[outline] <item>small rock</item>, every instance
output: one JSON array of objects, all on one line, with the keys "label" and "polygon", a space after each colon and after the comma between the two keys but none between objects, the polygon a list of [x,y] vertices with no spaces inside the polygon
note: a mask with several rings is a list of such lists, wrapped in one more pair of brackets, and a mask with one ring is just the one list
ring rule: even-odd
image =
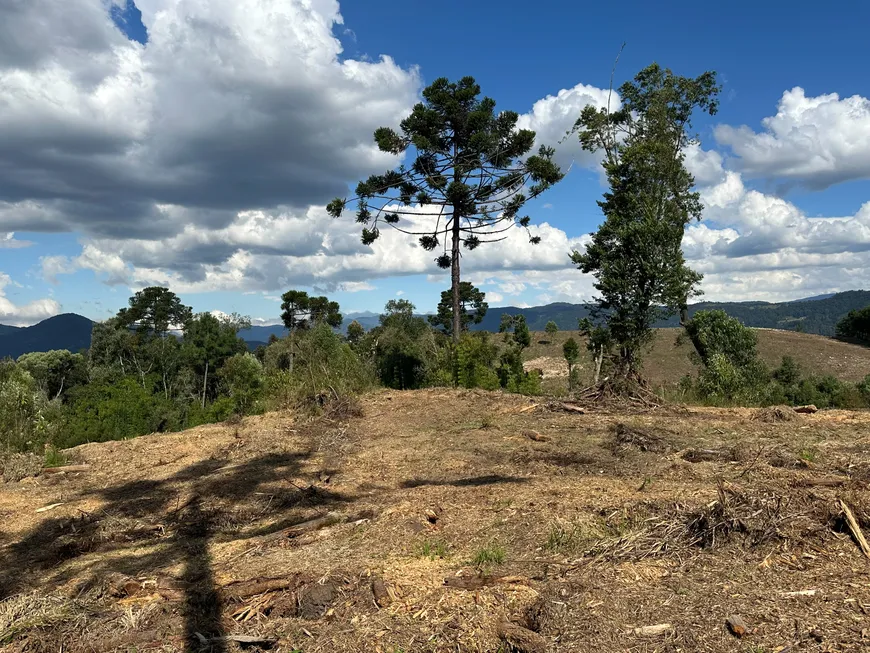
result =
[{"label": "small rock", "polygon": [[744,620],[739,615],[731,615],[726,620],[726,625],[729,631],[735,636],[739,638],[748,633],[748,627]]}]

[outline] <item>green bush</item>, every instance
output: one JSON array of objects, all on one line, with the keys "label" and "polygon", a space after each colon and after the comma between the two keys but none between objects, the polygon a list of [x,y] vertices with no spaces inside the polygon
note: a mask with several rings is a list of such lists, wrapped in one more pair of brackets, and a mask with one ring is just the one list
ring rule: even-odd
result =
[{"label": "green bush", "polygon": [[49,401],[44,392],[40,390],[36,381],[23,367],[10,360],[0,361],[0,436],[3,446],[7,452],[40,451],[43,444],[52,440],[58,428],[60,407],[58,403]]},{"label": "green bush", "polygon": [[253,354],[244,353],[235,355],[227,359],[218,374],[221,384],[221,390],[232,403],[234,412],[241,415],[250,414],[257,411],[260,406],[265,380],[265,376],[263,366]]},{"label": "green bush", "polygon": [[[293,371],[277,368],[269,372],[266,381],[266,392],[270,406],[282,408],[288,407],[317,409],[334,400],[354,396],[372,386],[375,380],[373,370],[363,362],[350,346],[326,324],[296,334],[294,341],[294,358]],[[283,340],[267,348],[270,349],[280,343],[283,349]],[[270,355],[267,349],[267,362]]]}]

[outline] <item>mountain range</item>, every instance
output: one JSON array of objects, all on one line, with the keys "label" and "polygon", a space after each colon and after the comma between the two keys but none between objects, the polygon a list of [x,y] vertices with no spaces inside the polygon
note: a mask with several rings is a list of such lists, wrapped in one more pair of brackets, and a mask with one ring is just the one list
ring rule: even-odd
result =
[{"label": "mountain range", "polygon": [[[720,309],[737,318],[749,327],[795,330],[829,336],[834,335],[836,323],[850,311],[870,305],[870,291],[857,290],[818,296],[782,303],[754,302],[702,302],[689,306],[690,315],[700,310]],[[93,321],[80,315],[68,313],[55,316],[29,327],[0,326],[0,358],[9,357],[15,358],[27,352],[66,349],[74,352],[89,347]],[[553,303],[543,306],[525,308],[515,307],[491,307],[480,324],[472,326],[476,330],[497,331],[503,314],[524,314],[531,331],[542,331],[548,321],[554,321],[561,331],[577,329],[578,320],[589,315],[589,306],[584,304]],[[254,326],[239,333],[251,349],[267,343],[272,335],[280,338],[287,334],[282,324],[267,326]],[[377,326],[380,318],[376,312],[347,313],[342,329],[355,319],[367,330]],[[674,317],[655,326],[678,326],[678,319]]]}]

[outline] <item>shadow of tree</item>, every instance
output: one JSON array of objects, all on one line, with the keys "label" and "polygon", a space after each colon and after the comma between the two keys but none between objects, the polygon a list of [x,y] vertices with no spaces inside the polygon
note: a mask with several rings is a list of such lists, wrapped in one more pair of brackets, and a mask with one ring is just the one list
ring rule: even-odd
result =
[{"label": "shadow of tree", "polygon": [[[82,513],[74,518],[46,518],[3,553],[0,568],[0,599],[36,587],[53,587],[87,573],[81,588],[96,586],[112,572],[128,575],[152,574],[157,570],[181,566],[180,576],[175,577],[184,594],[183,605],[185,651],[202,651],[198,634],[213,640],[211,650],[220,653],[226,645],[217,638],[225,635],[221,593],[216,584],[210,544],[245,539],[275,532],[291,524],[302,522],[339,504],[350,504],[355,498],[311,485],[299,488],[292,479],[306,480],[303,468],[311,453],[269,453],[240,464],[231,464],[229,460],[204,460],[186,467],[164,480],[138,480],[99,489],[82,491],[76,498],[101,497],[106,503],[97,514]],[[101,554],[83,566],[63,565],[86,554]],[[253,513],[245,513],[241,528],[235,511],[244,506],[257,508]],[[268,526],[252,529],[245,527],[267,518],[272,522]],[[266,507],[261,506],[262,496],[270,497]]]},{"label": "shadow of tree", "polygon": [[399,488],[407,489],[424,486],[442,486],[465,487],[479,487],[498,484],[511,484],[526,483],[529,479],[521,477],[492,474],[488,475],[451,480],[447,479],[411,479],[401,482]]}]

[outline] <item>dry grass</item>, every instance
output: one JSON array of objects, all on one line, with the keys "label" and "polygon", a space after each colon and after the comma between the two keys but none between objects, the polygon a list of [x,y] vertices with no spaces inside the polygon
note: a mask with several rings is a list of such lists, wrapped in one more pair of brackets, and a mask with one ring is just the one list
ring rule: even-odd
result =
[{"label": "dry grass", "polygon": [[[867,562],[853,541],[836,507],[842,497],[863,527],[870,530],[870,414],[830,410],[789,422],[756,420],[753,409],[658,410],[647,414],[551,412],[520,396],[439,389],[413,392],[380,391],[361,399],[362,416],[330,416],[311,421],[280,413],[248,418],[236,426],[212,425],[181,433],[79,447],[72,453],[92,471],[49,476],[0,488],[0,514],[5,519],[0,551],[0,632],[19,650],[116,651],[197,650],[195,631],[209,638],[230,633],[278,637],[280,650],[320,652],[471,651],[492,653],[500,648],[497,625],[504,617],[541,633],[551,652],[779,650],[866,651],[870,634],[861,631],[870,611]],[[268,536],[328,513],[338,516],[321,529],[284,537]],[[741,643],[725,631],[725,617],[737,613],[753,628]],[[635,627],[671,623],[674,630],[655,639],[636,634]],[[522,434],[531,429],[549,438],[536,443]],[[42,514],[36,508],[61,504]]]},{"label": "dry grass", "polygon": [[9,454],[0,454],[0,476],[4,482],[16,482],[25,478],[38,476],[42,471],[44,462],[42,458],[31,453],[11,453]]},{"label": "dry grass", "polygon": [[[820,376],[831,375],[846,381],[856,382],[864,378],[870,368],[870,348],[816,335],[768,329],[757,329],[759,355],[771,369],[779,366],[784,355],[795,357],[806,373]],[[526,369],[541,369],[544,373],[544,389],[553,392],[564,392],[567,381],[567,366],[562,355],[562,346],[569,337],[574,337],[581,346],[581,358],[577,367],[582,387],[591,383],[594,370],[589,354],[585,351],[585,340],[575,332],[561,331],[551,338],[543,332],[532,332],[532,344],[524,353]],[[643,373],[654,389],[676,384],[685,374],[696,375],[698,369],[690,362],[691,344],[687,342],[678,347],[674,344],[681,329],[657,329],[656,337],[645,359]]]}]

